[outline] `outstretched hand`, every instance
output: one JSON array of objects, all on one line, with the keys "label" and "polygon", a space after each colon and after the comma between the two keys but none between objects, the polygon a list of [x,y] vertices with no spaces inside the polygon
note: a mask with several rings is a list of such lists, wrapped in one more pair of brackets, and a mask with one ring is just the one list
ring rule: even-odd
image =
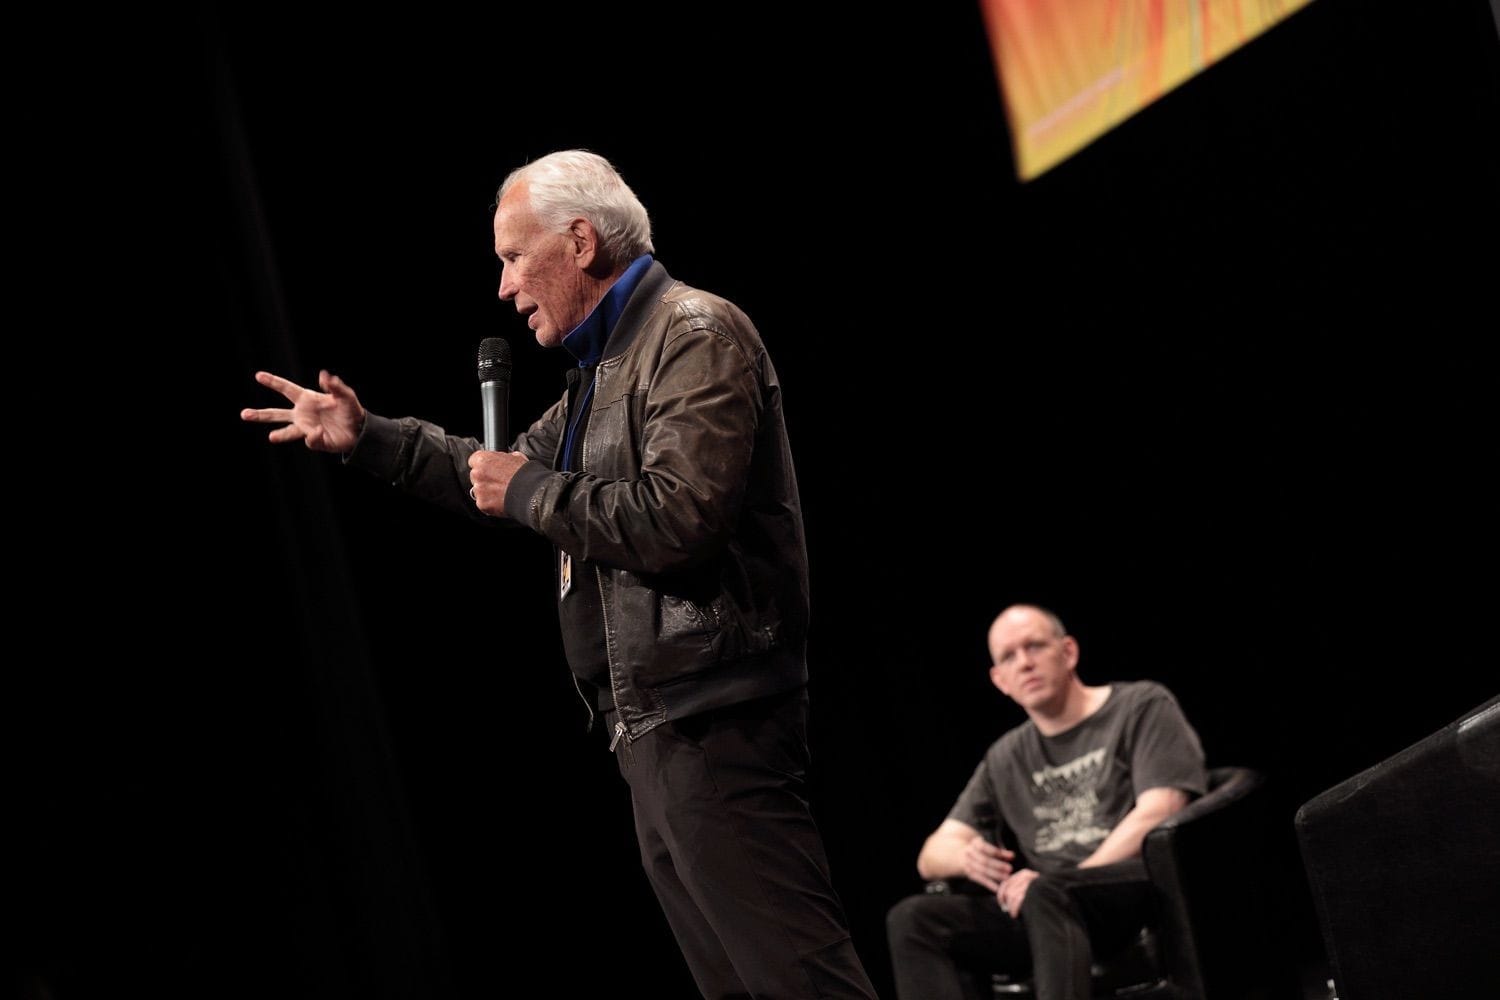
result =
[{"label": "outstretched hand", "polygon": [[319,373],[319,382],[322,392],[300,386],[282,377],[261,370],[254,375],[257,382],[280,393],[292,404],[291,408],[242,409],[241,416],[246,422],[277,423],[284,425],[270,431],[268,438],[273,444],[302,440],[311,450],[340,453],[351,451],[357,440],[365,418],[365,411],[353,390],[338,377],[324,370]]}]

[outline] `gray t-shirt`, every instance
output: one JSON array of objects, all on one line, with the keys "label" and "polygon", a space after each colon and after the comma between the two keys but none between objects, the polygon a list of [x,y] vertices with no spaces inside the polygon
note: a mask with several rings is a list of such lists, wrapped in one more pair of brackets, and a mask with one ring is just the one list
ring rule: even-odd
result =
[{"label": "gray t-shirt", "polygon": [[1030,720],[1006,733],[991,746],[948,815],[983,832],[993,816],[1011,832],[1005,839],[1023,855],[1026,866],[1044,873],[1074,868],[1092,853],[1131,808],[1140,792],[1157,787],[1178,788],[1196,797],[1206,790],[1206,775],[1201,742],[1168,689],[1150,680],[1114,684],[1103,706],[1063,734],[1044,737]]}]

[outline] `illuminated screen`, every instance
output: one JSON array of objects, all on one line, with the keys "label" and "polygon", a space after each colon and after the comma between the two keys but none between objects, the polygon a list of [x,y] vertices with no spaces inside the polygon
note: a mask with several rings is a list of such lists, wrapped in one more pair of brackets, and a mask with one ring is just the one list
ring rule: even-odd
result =
[{"label": "illuminated screen", "polygon": [[1312,0],[981,0],[1013,139],[1018,173],[1023,180],[1039,175],[1160,96],[1249,41]]}]

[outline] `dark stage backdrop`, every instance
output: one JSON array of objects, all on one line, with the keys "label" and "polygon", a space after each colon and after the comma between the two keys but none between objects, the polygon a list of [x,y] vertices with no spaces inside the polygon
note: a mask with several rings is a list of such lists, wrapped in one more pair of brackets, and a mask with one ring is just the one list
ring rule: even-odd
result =
[{"label": "dark stage backdrop", "polygon": [[446,517],[302,447],[271,448],[237,411],[274,402],[250,377],[264,367],[308,384],[327,366],[375,409],[477,434],[476,344],[498,334],[514,343],[513,427],[558,393],[564,357],[539,349],[496,291],[488,204],[508,168],[557,148],[583,145],[611,157],[654,215],[658,256],[678,278],[737,300],[761,328],[784,384],[812,554],[813,798],[860,953],[889,996],[884,911],[919,886],[912,861],[988,744],[1022,715],[986,683],[985,628],[1009,601],[1050,604],[1080,637],[1086,681],[1155,677],[1176,691],[1215,765],[1250,764],[1270,774],[1281,834],[1265,844],[1286,915],[1288,968],[1318,959],[1320,945],[1291,830],[1297,805],[1494,695],[1495,378],[1490,363],[1500,126],[1500,42],[1482,0],[1431,7],[1320,0],[1034,182],[1019,186],[977,4],[810,24],[803,9],[675,19],[641,10],[533,12],[244,5],[25,26],[34,62],[20,116],[30,237],[17,247],[14,289],[46,306],[22,327],[15,403],[16,812],[22,984],[35,996],[118,995],[122,987],[191,996],[440,997],[509,995],[533,972],[559,996],[601,995],[639,982],[650,996],[690,996],[692,987],[638,867],[624,788],[569,683],[550,601],[545,544]]}]

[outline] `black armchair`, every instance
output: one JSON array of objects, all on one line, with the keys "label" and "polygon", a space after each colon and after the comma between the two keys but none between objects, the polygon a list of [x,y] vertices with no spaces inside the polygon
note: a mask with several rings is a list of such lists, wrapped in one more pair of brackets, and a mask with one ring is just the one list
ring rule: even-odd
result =
[{"label": "black armchair", "polygon": [[1500,962],[1496,962],[1496,909],[1500,899],[1500,700],[1498,695],[1372,768],[1352,776],[1304,803],[1296,814],[1295,828],[1339,997],[1349,1000],[1500,997]]},{"label": "black armchair", "polygon": [[1209,775],[1209,792],[1147,834],[1142,848],[1148,873],[1157,890],[1159,939],[1162,969],[1161,996],[1184,1000],[1269,997],[1286,984],[1277,982],[1278,967],[1273,947],[1272,868],[1268,861],[1268,846],[1273,840],[1264,775],[1247,767],[1214,768]]},{"label": "black armchair", "polygon": [[[1148,875],[1157,891],[1158,917],[1125,950],[1113,955],[1095,957],[1095,997],[1141,1000],[1246,1000],[1273,995],[1265,982],[1271,917],[1265,861],[1269,813],[1262,774],[1245,767],[1222,767],[1209,771],[1209,792],[1147,834],[1142,848]],[[1029,996],[1029,983],[996,976],[996,997]],[[930,884],[927,891],[965,891],[962,879]]]}]

